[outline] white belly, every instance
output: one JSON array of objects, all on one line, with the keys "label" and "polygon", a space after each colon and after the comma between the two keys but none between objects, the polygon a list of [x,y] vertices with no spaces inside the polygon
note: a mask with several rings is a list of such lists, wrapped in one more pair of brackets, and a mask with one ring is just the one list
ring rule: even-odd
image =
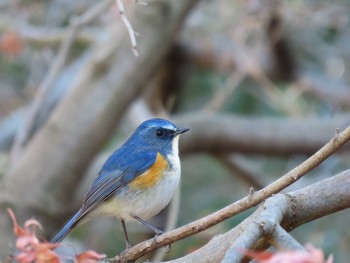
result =
[{"label": "white belly", "polygon": [[180,162],[178,156],[167,156],[172,167],[155,186],[147,190],[132,190],[127,187],[116,193],[116,196],[105,202],[96,209],[92,214],[92,216],[104,215],[109,216],[113,216],[124,219],[126,221],[134,220],[130,215],[135,215],[145,220],[149,219],[159,213],[170,201],[174,196],[180,180]]}]

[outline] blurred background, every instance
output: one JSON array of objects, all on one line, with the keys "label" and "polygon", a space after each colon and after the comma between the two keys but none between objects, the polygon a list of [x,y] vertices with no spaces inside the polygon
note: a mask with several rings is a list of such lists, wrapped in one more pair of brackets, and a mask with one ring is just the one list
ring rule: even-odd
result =
[{"label": "blurred background", "polygon": [[[350,123],[350,2],[345,0],[325,1],[222,0],[210,1],[150,1],[147,7],[125,0],[126,15],[137,33],[138,57],[134,56],[126,28],[113,1],[70,0],[0,0],[0,176],[3,186],[0,198],[2,219],[8,217],[3,209],[9,205],[15,208],[20,223],[31,217],[39,218],[44,226],[43,236],[48,238],[78,209],[89,184],[109,154],[121,144],[142,120],[157,116],[171,119],[179,125],[191,128],[191,132],[181,137],[182,182],[178,202],[155,218],[153,223],[165,228],[169,210],[178,227],[217,210],[247,195],[251,186],[258,189],[272,182],[303,161],[332,137],[337,128],[342,129]],[[291,233],[301,244],[310,243],[335,256],[335,262],[347,262],[350,257],[350,244],[349,211],[343,211],[301,226]],[[113,256],[124,249],[124,241],[118,220],[107,218],[92,221],[76,229],[66,241],[78,252],[88,248]],[[173,244],[170,252],[165,255],[166,259],[176,258],[199,248],[217,234],[223,233],[234,227],[253,211],[247,211],[201,233]],[[342,151],[329,159],[287,190],[299,189],[349,168],[348,151]],[[133,244],[152,236],[143,226],[127,224]],[[8,229],[11,235],[11,223],[1,223],[0,230]],[[66,246],[63,253],[72,253],[72,247]],[[11,251],[6,240],[7,247],[2,252]]]}]

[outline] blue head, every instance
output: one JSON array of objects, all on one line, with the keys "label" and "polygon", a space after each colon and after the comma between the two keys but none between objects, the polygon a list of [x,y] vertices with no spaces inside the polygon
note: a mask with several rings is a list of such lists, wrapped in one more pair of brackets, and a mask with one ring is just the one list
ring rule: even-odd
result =
[{"label": "blue head", "polygon": [[[146,151],[159,152],[163,155],[166,156],[170,154],[178,155],[178,145],[179,135],[189,130],[188,128],[180,129],[176,127],[173,123],[163,119],[155,118],[156,119],[151,119],[144,122],[138,127],[130,138],[107,159],[101,170],[103,171],[108,170],[113,170],[122,167],[128,167],[129,165],[131,156],[133,152],[142,152]],[[134,156],[140,157],[137,155],[132,155]]]},{"label": "blue head", "polygon": [[154,118],[144,122],[136,129],[134,133],[125,144],[138,144],[134,146],[151,148],[160,152],[167,154],[171,151],[178,151],[178,141],[179,135],[189,130],[188,128],[181,129],[176,127],[176,125],[171,122],[164,119]]}]

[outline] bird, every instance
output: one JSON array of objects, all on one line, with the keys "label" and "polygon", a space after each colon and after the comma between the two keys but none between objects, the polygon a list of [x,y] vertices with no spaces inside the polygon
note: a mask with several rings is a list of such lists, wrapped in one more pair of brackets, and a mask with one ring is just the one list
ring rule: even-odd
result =
[{"label": "bird", "polygon": [[102,167],[98,174],[94,179],[84,197],[81,207],[76,213],[54,237],[50,243],[59,243],[74,229],[79,225],[85,223],[91,219],[101,216],[114,216],[120,220],[124,235],[127,249],[131,247],[126,227],[126,222],[133,221],[138,221],[153,231],[156,237],[164,232],[145,221],[156,215],[168,205],[175,193],[180,180],[181,171],[178,146],[180,135],[188,131],[190,128],[179,128],[173,123],[167,120],[158,118],[153,118],[142,123],[126,141],[123,145],[111,154]]}]

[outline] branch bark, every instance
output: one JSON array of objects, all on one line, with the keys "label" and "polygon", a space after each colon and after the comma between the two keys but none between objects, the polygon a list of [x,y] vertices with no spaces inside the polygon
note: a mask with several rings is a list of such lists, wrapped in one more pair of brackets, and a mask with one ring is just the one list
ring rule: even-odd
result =
[{"label": "branch bark", "polygon": [[[300,225],[316,219],[350,207],[349,198],[350,200],[350,169],[343,172],[330,178],[288,194],[280,194],[271,197],[264,202],[255,213],[242,222],[235,228],[224,234],[215,236],[209,243],[187,256],[170,261],[167,263],[180,263],[201,262],[205,263],[214,262],[241,262],[244,256],[238,251],[242,249],[260,249],[269,247],[275,233],[274,225],[277,230],[280,222],[284,228],[290,231]],[[293,246],[298,250],[302,248],[294,242]]]}]

